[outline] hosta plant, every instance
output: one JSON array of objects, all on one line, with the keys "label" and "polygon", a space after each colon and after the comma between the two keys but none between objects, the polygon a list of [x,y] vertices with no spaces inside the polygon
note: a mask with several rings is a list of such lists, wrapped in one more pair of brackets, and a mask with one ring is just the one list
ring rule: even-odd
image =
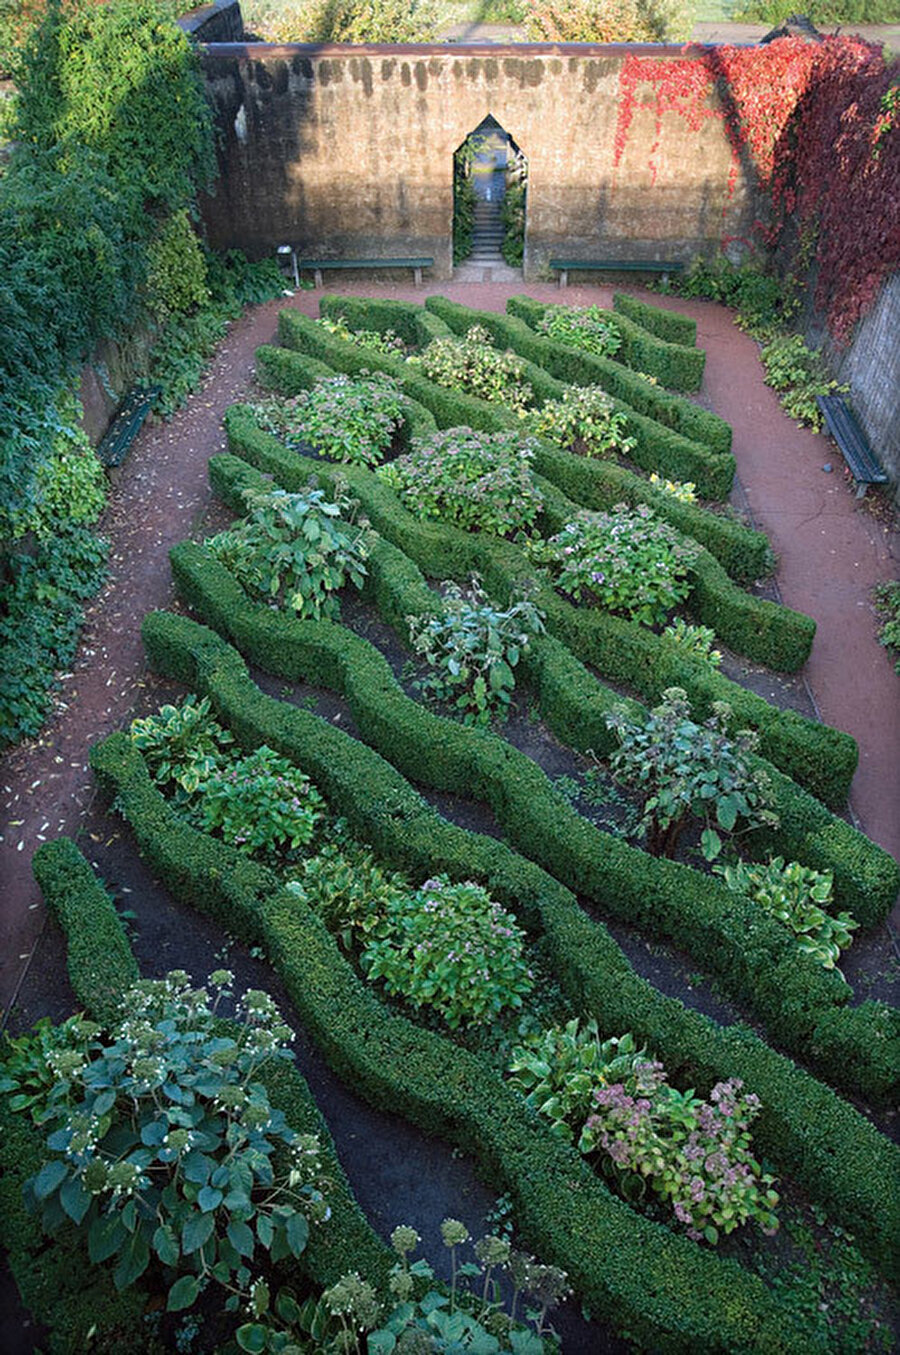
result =
[{"label": "hosta plant", "polygon": [[722,851],[721,833],[731,834],[764,825],[777,826],[777,817],[769,807],[773,792],[765,771],[753,767],[750,756],[759,740],[755,732],[743,730],[730,737],[726,726],[731,710],[723,703],[715,703],[712,716],[700,726],[692,720],[685,691],[671,687],[641,725],[634,722],[621,706],[606,715],[606,724],[616,732],[620,745],[611,758],[611,768],[615,776],[645,796],[641,822],[650,852],[671,857],[690,817],[702,824],[701,848],[706,859],[712,860]]},{"label": "hosta plant", "polygon": [[721,664],[722,656],[720,651],[714,648],[716,636],[712,628],[687,623],[681,617],[676,617],[661,633],[677,646],[681,652],[714,668],[718,668]]},{"label": "hosta plant", "polygon": [[635,444],[635,439],[627,434],[627,418],[621,411],[614,411],[612,399],[598,386],[567,386],[560,400],[547,401],[539,409],[529,413],[525,426],[536,436],[547,439],[568,450],[591,457],[607,457],[617,453],[627,456]]},{"label": "hosta plant", "polygon": [[654,488],[671,496],[684,503],[694,503],[697,498],[695,482],[687,482],[673,481],[660,476],[655,471],[649,475],[649,482]]},{"label": "hosta plant", "polygon": [[267,993],[247,991],[238,1004],[238,1029],[224,1029],[216,1014],[222,996],[230,996],[232,976],[224,970],[210,976],[216,997],[190,987],[187,975],[177,970],[162,980],[138,982],[123,998],[121,1021],[108,1034],[90,1039],[84,1048],[58,1052],[53,1066],[56,1077],[41,1119],[50,1128],[48,1160],[26,1185],[26,1202],[41,1214],[44,1231],[53,1232],[71,1220],[84,1238],[92,1262],[112,1262],[114,1283],[120,1290],[138,1281],[152,1263],[163,1274],[170,1310],[189,1308],[211,1281],[230,1292],[226,1306],[235,1307],[250,1281],[250,1266],[303,1253],[312,1220],[325,1221],[329,1212],[321,1191],[320,1146],[317,1137],[295,1133],[269,1101],[257,1074],[268,1060],[290,1056],[285,1046],[292,1036]]},{"label": "hosta plant", "polygon": [[345,319],[340,316],[333,318],[325,316],[318,319],[316,323],[322,326],[329,334],[359,346],[371,348],[382,354],[403,356],[405,352],[405,345],[401,337],[390,328],[382,332],[365,329],[351,329]]},{"label": "hosta plant", "polygon": [[0,1063],[0,1094],[7,1096],[9,1109],[18,1112],[27,1111],[35,1123],[41,1123],[49,1094],[57,1080],[59,1068],[67,1066],[69,1055],[76,1050],[83,1057],[92,1040],[100,1033],[100,1027],[77,1013],[58,1025],[53,1025],[48,1017],[42,1017],[28,1033],[15,1038],[8,1038],[2,1048],[3,1059]]},{"label": "hosta plant", "polygon": [[279,490],[246,492],[248,515],[242,522],[206,541],[210,550],[234,575],[251,596],[292,609],[301,618],[337,617],[341,608],[336,593],[348,583],[360,588],[366,573],[368,550],[365,524],[352,523],[354,505],[340,492],[334,501],[328,500],[322,490],[311,488],[300,494]]},{"label": "hosta plant", "polygon": [[514,670],[534,635],[543,633],[543,615],[530,599],[523,596],[504,609],[493,606],[474,578],[467,593],[453,583],[445,583],[441,611],[433,616],[407,618],[414,650],[429,664],[431,672],[417,683],[422,690],[450,703],[467,724],[487,725],[494,716],[506,713],[515,685]]},{"label": "hosta plant", "polygon": [[344,463],[373,466],[379,464],[391,447],[394,436],[401,425],[407,401],[395,380],[382,373],[363,374],[356,378],[343,374],[319,379],[313,388],[288,399],[271,399],[248,407],[259,426],[272,433],[293,450],[312,448],[325,458]]},{"label": "hosta plant", "polygon": [[525,361],[510,350],[503,352],[493,347],[488,330],[474,324],[463,338],[450,336],[433,339],[420,354],[407,360],[419,366],[425,375],[436,384],[490,401],[504,404],[516,411],[525,411],[532,401],[532,388],[524,378]]},{"label": "hosta plant", "polygon": [[544,500],[532,473],[533,443],[514,432],[485,433],[462,427],[445,430],[426,440],[415,440],[411,452],[378,469],[378,477],[398,493],[406,507],[418,518],[450,521],[464,528],[508,535],[533,526]]},{"label": "hosta plant", "polygon": [[581,1027],[575,1019],[563,1029],[555,1028],[533,1035],[513,1052],[509,1067],[514,1084],[561,1137],[576,1141],[582,1154],[598,1156],[598,1163],[631,1201],[643,1198],[647,1185],[670,1206],[691,1237],[715,1244],[720,1235],[753,1218],[769,1233],[778,1227],[773,1210],[778,1202],[771,1176],[765,1175],[752,1155],[749,1125],[760,1109],[757,1096],[744,1094],[739,1078],[715,1085],[706,1103],[689,1090],[683,1093],[669,1084],[662,1064],[647,1055],[630,1034],[602,1041],[594,1020]]},{"label": "hosta plant", "polygon": [[534,540],[527,546],[531,558],[549,568],[556,587],[578,600],[593,602],[612,612],[649,625],[663,624],[672,610],[690,594],[688,571],[698,549],[667,524],[655,518],[651,509],[643,505],[633,509],[619,503],[611,512],[582,511],[557,534],[545,540]]},{"label": "hosta plant", "polygon": [[437,1011],[450,1027],[489,1022],[508,1008],[521,1008],[523,997],[532,989],[533,977],[524,955],[525,936],[513,916],[474,882],[453,883],[445,876],[437,876],[415,891],[392,899],[367,935],[360,961],[370,981],[382,980],[388,992],[405,998],[417,1007],[427,1006]]},{"label": "hosta plant", "polygon": [[233,741],[231,734],[212,717],[209,698],[188,694],[178,706],[164,704],[156,715],[135,719],[130,726],[131,741],[140,751],[154,779],[163,786],[173,782],[185,792],[191,793],[218,768]]},{"label": "hosta plant", "polygon": [[836,968],[841,954],[852,942],[852,932],[860,925],[847,911],[835,915],[827,910],[833,901],[833,877],[831,872],[818,872],[795,861],[786,863],[782,857],[775,857],[766,864],[739,861],[714,868],[725,880],[729,888],[750,898],[794,933],[800,950],[815,957],[827,968]]},{"label": "hosta plant", "polygon": [[281,848],[293,849],[309,843],[323,815],[324,801],[310,781],[293,763],[263,744],[252,753],[216,769],[199,787],[199,805],[203,823],[207,829],[220,831],[224,840],[244,852],[274,852]]},{"label": "hosta plant", "polygon": [[585,308],[554,305],[548,307],[538,325],[539,331],[551,339],[597,355],[611,357],[620,349],[622,340],[614,318],[595,305]]}]

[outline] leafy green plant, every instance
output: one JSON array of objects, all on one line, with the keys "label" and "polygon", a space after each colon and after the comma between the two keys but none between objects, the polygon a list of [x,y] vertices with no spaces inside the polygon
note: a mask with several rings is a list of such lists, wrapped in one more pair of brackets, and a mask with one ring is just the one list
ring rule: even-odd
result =
[{"label": "leafy green plant", "polygon": [[532,560],[549,567],[556,587],[578,600],[586,599],[611,611],[652,626],[664,622],[671,610],[690,595],[688,568],[698,549],[667,524],[655,518],[651,509],[643,504],[635,509],[619,503],[611,512],[582,511],[550,539],[529,541],[527,549]]},{"label": "leafy green plant", "polygon": [[226,749],[233,741],[231,734],[212,717],[209,697],[199,698],[189,693],[178,706],[163,704],[158,714],[133,720],[130,727],[131,740],[141,752],[154,779],[163,786],[173,780],[184,792],[192,793],[220,767]]},{"label": "leafy green plant", "polygon": [[649,483],[656,489],[670,495],[681,502],[688,503],[696,502],[697,497],[695,484],[689,481],[687,482],[673,481],[660,476],[655,471],[649,475]]},{"label": "leafy green plant", "polygon": [[305,618],[338,617],[340,608],[336,592],[349,583],[360,589],[366,573],[367,546],[365,525],[354,526],[349,520],[354,506],[341,492],[335,500],[327,500],[324,491],[311,488],[300,494],[279,490],[246,492],[248,515],[241,523],[215,536],[206,543],[216,558],[232,571],[247,592],[274,605],[286,606]]},{"label": "leafy green plant", "polygon": [[432,616],[407,618],[414,651],[425,659],[433,671],[417,685],[442,701],[448,701],[461,713],[465,724],[485,725],[508,708],[515,685],[514,670],[522,653],[526,653],[532,637],[543,632],[542,614],[527,597],[522,597],[503,610],[493,606],[474,578],[467,594],[454,583],[442,584],[444,594],[441,612]]},{"label": "leafy green plant", "polygon": [[264,744],[251,754],[214,769],[199,787],[199,804],[203,822],[208,829],[221,831],[224,840],[244,852],[273,852],[283,847],[294,849],[309,843],[323,814],[324,801],[310,781],[295,765]]},{"label": "leafy green plant", "polygon": [[744,1094],[739,1078],[715,1085],[708,1103],[669,1084],[662,1064],[650,1058],[630,1034],[602,1041],[593,1019],[580,1029],[578,1020],[535,1034],[514,1050],[509,1065],[511,1080],[536,1110],[550,1120],[554,1132],[568,1141],[576,1140],[582,1154],[601,1153],[604,1168],[629,1200],[641,1200],[647,1185],[670,1206],[691,1237],[714,1243],[752,1217],[769,1233],[778,1229],[773,1209],[778,1202],[771,1176],[765,1175],[752,1156],[749,1125],[761,1108],[757,1096]]},{"label": "leafy green plant", "polygon": [[80,1052],[82,1057],[101,1027],[77,1014],[54,1026],[48,1017],[40,1018],[30,1031],[18,1037],[6,1039],[0,1047],[0,1093],[9,1097],[8,1107],[15,1112],[26,1111],[36,1124],[41,1123],[49,1095],[59,1075],[59,1068],[67,1066],[67,1057],[59,1064],[59,1056]]},{"label": "leafy green plant", "polygon": [[729,888],[750,898],[794,933],[801,951],[818,959],[825,968],[835,968],[843,950],[851,944],[853,931],[860,925],[846,911],[833,916],[828,910],[833,901],[833,877],[831,872],[818,872],[795,861],[786,863],[782,857],[775,857],[765,865],[740,861],[715,867],[715,871],[723,876]]},{"label": "leafy green plant", "polygon": [[[570,1293],[567,1274],[556,1267],[540,1265],[533,1257],[515,1250],[506,1238],[488,1235],[473,1245],[476,1263],[457,1264],[457,1249],[471,1240],[467,1227],[451,1217],[441,1223],[442,1240],[451,1253],[452,1276],[449,1294],[432,1287],[423,1293],[423,1283],[434,1279],[434,1271],[425,1259],[409,1260],[421,1240],[415,1229],[403,1224],[393,1230],[390,1243],[400,1260],[392,1267],[389,1283],[395,1302],[385,1319],[375,1288],[355,1271],[344,1275],[317,1299],[312,1298],[300,1305],[287,1290],[277,1294],[271,1315],[267,1287],[261,1301],[254,1298],[254,1322],[237,1329],[238,1346],[246,1352],[280,1352],[305,1348],[293,1343],[311,1337],[319,1355],[348,1355],[430,1352],[434,1355],[547,1355],[559,1346],[546,1321],[549,1311]],[[521,1294],[530,1294],[536,1306],[526,1314],[534,1329],[517,1325],[515,1314]],[[513,1291],[508,1315],[501,1306],[495,1274],[506,1274]],[[460,1284],[463,1277],[475,1281],[474,1288]]]},{"label": "leafy green plant", "polygon": [[796,307],[778,278],[764,273],[758,264],[752,261],[734,265],[722,254],[710,260],[698,256],[685,273],[673,276],[662,283],[650,284],[652,289],[688,297],[701,297],[719,301],[736,309],[735,319],[740,327],[758,339],[766,342],[777,334]]},{"label": "leafy green plant", "polygon": [[320,379],[312,389],[287,400],[272,399],[249,407],[260,427],[276,435],[288,446],[298,451],[309,445],[330,460],[374,467],[383,460],[403,419],[407,402],[396,381],[384,373],[351,377],[343,374]]},{"label": "leafy green plant", "polygon": [[121,1021],[104,1037],[56,1055],[56,1077],[41,1120],[52,1128],[46,1144],[53,1155],[25,1186],[29,1207],[41,1212],[44,1231],[54,1232],[70,1220],[80,1230],[93,1262],[114,1261],[113,1280],[119,1290],[137,1282],[154,1260],[166,1274],[169,1310],[188,1309],[211,1280],[230,1292],[225,1306],[234,1309],[250,1280],[249,1264],[262,1254],[274,1261],[303,1253],[311,1220],[323,1221],[329,1212],[321,1191],[319,1139],[295,1133],[272,1105],[256,1075],[267,1060],[290,1056],[284,1045],[292,1037],[267,994],[248,990],[238,1004],[239,1032],[225,1035],[215,1016],[219,1004],[231,992],[232,976],[224,970],[210,976],[217,994],[211,1003],[205,990],[194,990],[181,970],[162,980],[137,983],[123,998]]},{"label": "leafy green plant", "polygon": [[439,11],[432,0],[381,0],[377,6],[359,0],[291,0],[284,5],[271,0],[249,0],[245,17],[247,30],[260,35],[265,41],[283,43],[409,43],[434,41]]},{"label": "leafy green plant", "polygon": [[351,329],[345,318],[339,315],[335,317],[323,316],[316,320],[329,334],[362,347],[369,347],[380,353],[387,355],[405,355],[406,345],[397,333],[389,328],[383,332],[365,329]]},{"label": "leafy green plant", "polygon": [[400,905],[410,891],[410,884],[404,876],[384,870],[371,853],[335,827],[332,831],[333,840],[324,842],[318,851],[287,869],[288,889],[309,903],[322,917],[329,929],[337,934],[347,950],[353,946],[357,937],[361,940],[377,925],[378,919]]},{"label": "leafy green plant", "polygon": [[437,876],[415,892],[389,899],[387,909],[368,933],[360,961],[370,981],[382,980],[388,992],[404,997],[416,1006],[436,1009],[452,1029],[467,1024],[489,1022],[508,1008],[519,1008],[532,986],[532,974],[523,955],[525,937],[514,918],[480,886],[472,882],[452,884],[446,876]]},{"label": "leafy green plant", "polygon": [[505,262],[512,267],[521,267],[523,263],[527,183],[524,180],[507,184],[501,207],[501,218],[504,228],[504,235],[501,247],[501,252]]},{"label": "leafy green plant", "polygon": [[716,638],[713,630],[708,627],[686,623],[682,618],[677,617],[662,632],[664,636],[676,645],[684,653],[714,668],[718,668],[721,664],[722,656],[720,651],[714,648]]},{"label": "leafy green plant", "polygon": [[598,386],[567,386],[560,400],[547,401],[537,410],[530,412],[525,421],[525,427],[537,437],[546,438],[573,452],[593,457],[608,457],[617,453],[626,457],[635,444],[635,439],[627,434],[627,418],[621,411],[614,412],[612,399]]},{"label": "leafy green plant", "polygon": [[493,402],[504,404],[516,411],[524,411],[532,403],[533,391],[524,377],[525,361],[511,351],[502,352],[492,346],[488,332],[482,325],[473,325],[464,337],[448,336],[433,339],[419,355],[414,355],[406,361],[422,367],[423,374],[440,386],[464,391],[468,394]]},{"label": "leafy green plant", "polygon": [[621,348],[622,339],[614,317],[594,305],[585,308],[554,305],[548,307],[538,324],[538,330],[555,341],[601,356],[612,357]]},{"label": "leafy green plant", "polygon": [[58,421],[49,459],[41,464],[36,474],[36,499],[31,511],[21,515],[14,534],[19,537],[32,530],[40,541],[47,541],[61,529],[75,524],[86,525],[95,522],[102,512],[106,502],[107,484],[105,472],[81,424],[83,411],[80,403],[69,389],[64,389],[56,396],[55,409]]},{"label": "leafy green plant", "polygon": [[762,348],[761,356],[766,372],[766,384],[781,393],[781,401],[787,413],[799,423],[818,430],[822,428],[823,417],[816,403],[816,396],[828,394],[837,389],[847,390],[831,380],[819,354],[807,347],[799,334],[784,334],[774,338]]},{"label": "leafy green plant", "polygon": [[427,440],[415,439],[411,452],[377,469],[379,478],[399,493],[406,507],[419,518],[447,520],[467,529],[485,530],[504,536],[533,526],[544,501],[532,472],[533,444],[512,430],[488,434],[463,427],[441,431]]},{"label": "leafy green plant", "polygon": [[880,617],[884,618],[879,631],[879,642],[888,649],[896,651],[899,657],[894,669],[900,674],[900,581],[888,581],[875,586],[874,592],[875,608]]},{"label": "leafy green plant", "polygon": [[206,262],[186,209],[182,208],[170,216],[150,242],[148,248],[147,294],[149,308],[159,321],[172,314],[188,312],[207,302],[210,297],[206,279]]},{"label": "leafy green plant", "polygon": [[736,830],[739,819],[744,821],[743,832],[760,825],[777,826],[777,818],[768,807],[772,789],[764,770],[752,767],[749,756],[758,741],[753,731],[739,731],[732,740],[725,731],[729,710],[723,703],[716,703],[711,717],[701,726],[690,720],[690,707],[684,690],[670,687],[642,725],[633,723],[622,706],[607,714],[606,722],[619,738],[619,746],[611,760],[612,772],[626,784],[645,794],[642,827],[652,854],[673,856],[679,836],[691,815],[705,824],[700,844],[706,860],[713,860],[722,849],[720,831],[731,834]]}]

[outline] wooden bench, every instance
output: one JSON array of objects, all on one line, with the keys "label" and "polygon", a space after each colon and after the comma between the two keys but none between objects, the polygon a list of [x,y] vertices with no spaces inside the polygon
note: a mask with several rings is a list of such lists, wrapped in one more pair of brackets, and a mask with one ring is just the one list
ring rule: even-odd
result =
[{"label": "wooden bench", "polygon": [[857,498],[864,497],[868,485],[886,483],[889,478],[879,463],[849,404],[843,397],[835,395],[817,395],[816,401],[825,421],[827,430],[838,446],[857,486]]},{"label": "wooden bench", "polygon": [[323,270],[336,270],[398,268],[412,268],[416,287],[422,285],[422,269],[433,267],[434,257],[410,257],[406,258],[339,259],[322,260],[298,258],[297,263],[298,270],[313,270],[315,275],[315,286],[320,289],[323,285],[322,276]]},{"label": "wooden bench", "polygon": [[134,386],[123,398],[106,433],[96,449],[97,458],[108,468],[115,468],[122,464],[132,443],[140,430],[160,392],[160,387],[145,388]]},{"label": "wooden bench", "polygon": [[549,265],[551,269],[559,271],[559,286],[563,289],[567,284],[569,271],[651,272],[660,273],[665,277],[669,273],[682,271],[685,266],[684,262],[649,260],[595,260],[550,258]]}]

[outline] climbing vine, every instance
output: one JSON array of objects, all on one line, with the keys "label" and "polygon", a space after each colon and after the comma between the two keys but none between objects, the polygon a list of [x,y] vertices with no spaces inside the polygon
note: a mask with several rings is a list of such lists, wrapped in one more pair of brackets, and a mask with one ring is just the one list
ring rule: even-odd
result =
[{"label": "climbing vine", "polygon": [[791,226],[816,263],[816,304],[825,312],[833,337],[844,343],[900,256],[900,138],[898,131],[898,63],[888,66],[878,48],[859,39],[834,36],[817,43],[789,36],[757,47],[719,47],[706,49],[703,58],[628,56],[621,67],[614,164],[621,163],[636,110],[651,110],[655,120],[648,164],[655,184],[666,115],[681,117],[695,134],[710,120],[718,120],[732,150],[726,204],[733,194],[742,162],[770,195],[772,219],[762,231],[767,244],[776,245]]}]

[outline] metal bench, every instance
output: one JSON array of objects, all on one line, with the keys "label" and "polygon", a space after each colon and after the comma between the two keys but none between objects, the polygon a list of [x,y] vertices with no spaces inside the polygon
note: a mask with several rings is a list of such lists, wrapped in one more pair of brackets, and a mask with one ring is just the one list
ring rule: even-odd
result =
[{"label": "metal bench", "polygon": [[843,397],[835,395],[817,395],[816,400],[825,421],[828,432],[837,444],[857,486],[857,498],[863,498],[869,484],[879,484],[888,482],[888,476],[879,463],[849,404]]},{"label": "metal bench", "polygon": [[314,270],[316,289],[323,286],[322,275],[324,270],[378,269],[389,268],[412,268],[416,287],[422,285],[422,269],[433,267],[434,257],[410,257],[404,258],[338,259],[324,260],[297,258],[297,266],[299,270]]},{"label": "metal bench", "polygon": [[651,272],[663,274],[663,278],[670,273],[682,271],[685,266],[684,262],[651,260],[615,260],[611,259],[595,260],[550,258],[548,267],[559,272],[559,286],[563,289],[567,284],[569,271]]},{"label": "metal bench", "polygon": [[119,467],[123,462],[132,443],[140,430],[160,392],[160,387],[144,388],[135,386],[123,398],[106,433],[96,449],[96,453],[102,464],[109,468]]}]

